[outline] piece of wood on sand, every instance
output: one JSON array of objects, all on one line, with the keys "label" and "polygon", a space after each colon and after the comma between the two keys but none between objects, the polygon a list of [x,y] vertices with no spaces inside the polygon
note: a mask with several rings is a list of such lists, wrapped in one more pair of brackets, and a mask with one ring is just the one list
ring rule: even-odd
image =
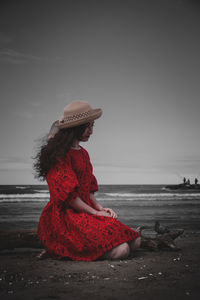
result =
[{"label": "piece of wood on sand", "polygon": [[33,229],[30,229],[26,230],[0,230],[0,251],[2,250],[20,248],[43,248],[37,236],[36,232],[37,231]]},{"label": "piece of wood on sand", "polygon": [[144,248],[152,251],[165,250],[177,251],[181,250],[175,243],[175,239],[182,235],[184,231],[183,229],[179,229],[171,230],[167,232],[162,234],[156,233],[153,237],[145,236],[142,231],[146,229],[153,229],[152,227],[148,226],[140,226],[142,227],[138,227],[137,230],[140,234],[142,239],[141,242],[141,248]]},{"label": "piece of wood on sand", "polygon": [[[37,236],[35,229],[31,229],[27,230],[0,230],[0,251],[5,250],[19,248],[43,248]],[[145,229],[149,229],[153,227],[141,226],[136,230],[140,233],[142,240],[141,247],[149,250],[154,251],[166,249],[175,251],[180,250],[176,245],[174,240],[181,235],[184,231],[183,229],[179,229],[173,230],[163,234],[157,234],[153,237],[144,236],[142,231]]]}]

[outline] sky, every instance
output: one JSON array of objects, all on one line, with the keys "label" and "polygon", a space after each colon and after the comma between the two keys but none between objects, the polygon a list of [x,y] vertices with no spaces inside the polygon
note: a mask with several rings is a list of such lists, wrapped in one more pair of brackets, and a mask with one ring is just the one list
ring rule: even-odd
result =
[{"label": "sky", "polygon": [[193,181],[196,176],[200,179],[200,62],[199,58],[200,48],[200,1],[188,0],[90,0],[34,0],[0,1],[0,97],[1,101],[0,118],[0,184],[40,184],[41,182],[34,178],[32,157],[37,153],[38,139],[47,134],[53,121],[61,117],[65,106],[76,99],[86,101],[94,108],[102,108],[103,116],[95,122],[94,132],[89,142],[81,145],[88,150],[99,184],[175,184],[181,182],[184,175]]}]

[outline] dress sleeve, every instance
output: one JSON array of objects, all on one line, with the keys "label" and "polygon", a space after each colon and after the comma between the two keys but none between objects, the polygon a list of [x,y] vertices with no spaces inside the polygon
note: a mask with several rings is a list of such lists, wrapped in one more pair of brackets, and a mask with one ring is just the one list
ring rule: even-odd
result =
[{"label": "dress sleeve", "polygon": [[89,163],[91,172],[91,176],[90,191],[92,193],[98,191],[98,184],[96,178],[93,173],[93,167],[89,159]]},{"label": "dress sleeve", "polygon": [[97,181],[94,175],[92,173],[91,183],[90,188],[90,192],[94,192],[98,191],[98,186]]},{"label": "dress sleeve", "polygon": [[84,149],[84,151],[86,155],[89,165],[89,171],[91,176],[90,187],[89,191],[92,193],[98,191],[98,184],[96,178],[93,173],[93,166],[92,166],[88,152]]},{"label": "dress sleeve", "polygon": [[77,179],[76,175],[73,170],[71,165],[70,158],[66,158],[66,160],[58,163],[53,170],[51,170],[47,176],[47,181],[49,186],[50,194],[54,201],[58,202],[62,201],[63,202],[68,205],[69,207],[72,202],[78,195],[79,183]]}]

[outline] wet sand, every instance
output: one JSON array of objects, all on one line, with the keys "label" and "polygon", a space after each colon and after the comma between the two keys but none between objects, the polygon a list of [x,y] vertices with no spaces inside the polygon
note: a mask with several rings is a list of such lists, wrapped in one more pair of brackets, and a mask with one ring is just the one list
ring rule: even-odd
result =
[{"label": "wet sand", "polygon": [[0,252],[0,299],[4,300],[11,299],[17,300],[70,299],[93,299],[97,300],[126,299],[153,300],[160,299],[165,300],[182,299],[199,299],[200,293],[200,283],[199,285],[200,271],[199,255],[200,251],[200,238],[198,234],[188,235],[185,234],[177,239],[177,245],[183,249],[177,252],[165,251],[152,252],[142,249],[137,250],[134,256],[122,261],[113,261],[75,262],[67,260],[57,261],[48,258],[44,260],[38,260],[36,256],[38,252],[35,249]]}]

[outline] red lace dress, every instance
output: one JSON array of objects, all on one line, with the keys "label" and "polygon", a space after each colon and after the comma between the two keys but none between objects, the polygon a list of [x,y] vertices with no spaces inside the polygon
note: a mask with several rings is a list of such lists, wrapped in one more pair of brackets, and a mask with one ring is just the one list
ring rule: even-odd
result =
[{"label": "red lace dress", "polygon": [[76,150],[72,149],[68,152],[64,161],[60,160],[58,164],[48,172],[47,179],[50,195],[50,200],[42,212],[39,222],[37,233],[39,238],[46,249],[51,256],[56,259],[60,259],[66,257],[76,261],[91,261],[95,260],[114,247],[120,244],[134,239],[139,236],[138,232],[131,229],[114,218],[101,216],[91,215],[84,212],[76,212],[70,205],[75,198],[79,197],[90,206],[96,208],[90,198],[90,193],[98,190],[97,182],[93,174],[89,156],[86,150],[82,146],[80,150]]}]

